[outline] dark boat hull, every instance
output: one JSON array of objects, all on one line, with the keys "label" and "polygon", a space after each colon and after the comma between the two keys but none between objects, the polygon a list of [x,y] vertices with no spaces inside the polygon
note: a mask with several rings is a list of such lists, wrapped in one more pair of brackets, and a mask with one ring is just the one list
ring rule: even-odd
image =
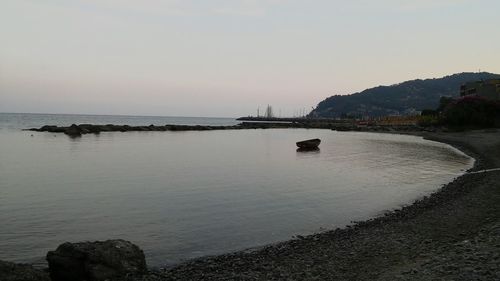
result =
[{"label": "dark boat hull", "polygon": [[298,142],[296,144],[299,148],[304,149],[313,149],[318,147],[321,142],[321,140],[319,139],[309,139],[311,140],[306,140]]}]

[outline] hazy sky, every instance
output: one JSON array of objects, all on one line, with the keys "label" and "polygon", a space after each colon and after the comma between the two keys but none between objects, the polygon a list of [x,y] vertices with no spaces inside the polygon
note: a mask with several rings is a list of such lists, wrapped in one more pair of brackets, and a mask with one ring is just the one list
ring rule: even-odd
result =
[{"label": "hazy sky", "polygon": [[459,72],[481,70],[500,73],[500,1],[496,0],[328,0],[24,0],[0,0],[0,112],[33,112],[188,116],[229,116],[255,115],[257,107],[263,108],[269,103],[284,115],[291,115],[303,109],[309,109],[328,96],[335,94],[347,94],[375,86],[395,83],[416,78],[433,78]]}]

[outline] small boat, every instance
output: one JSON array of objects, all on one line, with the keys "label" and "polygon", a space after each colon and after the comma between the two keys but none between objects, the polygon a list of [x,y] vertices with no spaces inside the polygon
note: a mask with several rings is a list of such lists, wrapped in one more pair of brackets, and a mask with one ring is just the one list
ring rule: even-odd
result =
[{"label": "small boat", "polygon": [[321,140],[319,139],[308,139],[310,140],[306,140],[298,142],[296,144],[299,148],[304,149],[314,149],[318,147],[321,142]]}]

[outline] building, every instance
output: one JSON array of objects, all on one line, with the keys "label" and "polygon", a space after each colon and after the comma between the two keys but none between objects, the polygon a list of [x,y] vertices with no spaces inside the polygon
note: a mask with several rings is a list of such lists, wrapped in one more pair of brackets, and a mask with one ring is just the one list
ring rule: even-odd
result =
[{"label": "building", "polygon": [[500,79],[493,79],[489,80],[479,81],[464,83],[460,88],[460,96],[475,95],[486,98],[491,99],[500,100]]}]

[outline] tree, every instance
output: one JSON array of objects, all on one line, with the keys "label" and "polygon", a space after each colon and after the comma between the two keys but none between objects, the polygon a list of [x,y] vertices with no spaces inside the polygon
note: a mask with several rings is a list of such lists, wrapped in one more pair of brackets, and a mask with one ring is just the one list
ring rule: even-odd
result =
[{"label": "tree", "polygon": [[498,101],[486,99],[478,96],[464,96],[464,97],[454,100],[445,107],[441,117],[443,124],[457,128],[482,128],[498,126],[500,125],[500,102]]}]

